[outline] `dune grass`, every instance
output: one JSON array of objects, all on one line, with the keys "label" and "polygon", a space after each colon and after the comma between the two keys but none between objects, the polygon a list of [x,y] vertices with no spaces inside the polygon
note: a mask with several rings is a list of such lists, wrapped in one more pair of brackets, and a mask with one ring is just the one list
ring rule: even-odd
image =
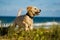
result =
[{"label": "dune grass", "polygon": [[12,27],[9,28],[8,32],[9,33],[3,36],[0,36],[0,40],[3,40],[1,39],[6,40],[60,40],[60,25],[52,25],[48,28],[44,28],[44,26],[42,26],[39,28],[34,28],[33,30],[27,31],[23,31],[25,30],[18,32],[20,33],[16,33]]}]

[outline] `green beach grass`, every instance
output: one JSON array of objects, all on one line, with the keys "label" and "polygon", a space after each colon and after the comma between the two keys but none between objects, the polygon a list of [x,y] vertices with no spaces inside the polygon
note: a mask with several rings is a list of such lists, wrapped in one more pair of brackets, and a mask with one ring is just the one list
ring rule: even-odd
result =
[{"label": "green beach grass", "polygon": [[43,24],[40,28],[34,28],[33,30],[27,31],[21,31],[18,33],[16,33],[12,27],[9,28],[8,32],[9,33],[3,36],[0,36],[0,40],[60,40],[60,25],[52,25],[48,28],[44,28]]}]

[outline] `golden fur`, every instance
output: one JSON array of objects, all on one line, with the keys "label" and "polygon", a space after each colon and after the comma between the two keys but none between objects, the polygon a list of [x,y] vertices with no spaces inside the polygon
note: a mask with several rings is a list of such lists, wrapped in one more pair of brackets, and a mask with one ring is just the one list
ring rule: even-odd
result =
[{"label": "golden fur", "polygon": [[27,31],[28,30],[32,30],[33,28],[33,18],[35,15],[39,15],[39,14],[41,11],[41,9],[35,8],[37,7],[29,6],[27,7],[27,11],[26,15],[21,15],[16,18],[14,22],[14,24],[15,28],[17,24],[19,27],[17,28],[21,29],[22,28]]}]

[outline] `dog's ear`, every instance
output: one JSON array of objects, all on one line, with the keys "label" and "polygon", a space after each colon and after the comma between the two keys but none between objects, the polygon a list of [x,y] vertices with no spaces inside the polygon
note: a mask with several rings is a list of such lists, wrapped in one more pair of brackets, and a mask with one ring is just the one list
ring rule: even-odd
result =
[{"label": "dog's ear", "polygon": [[27,11],[29,11],[33,8],[30,6],[29,6],[27,7]]}]

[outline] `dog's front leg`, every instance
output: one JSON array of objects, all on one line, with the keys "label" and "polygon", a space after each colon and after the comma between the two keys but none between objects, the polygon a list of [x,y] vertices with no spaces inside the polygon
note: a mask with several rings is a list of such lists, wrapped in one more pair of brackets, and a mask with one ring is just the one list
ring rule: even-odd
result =
[{"label": "dog's front leg", "polygon": [[29,28],[31,30],[33,30],[33,24],[31,24]]},{"label": "dog's front leg", "polygon": [[27,24],[25,24],[25,30],[28,31],[29,29]]}]

